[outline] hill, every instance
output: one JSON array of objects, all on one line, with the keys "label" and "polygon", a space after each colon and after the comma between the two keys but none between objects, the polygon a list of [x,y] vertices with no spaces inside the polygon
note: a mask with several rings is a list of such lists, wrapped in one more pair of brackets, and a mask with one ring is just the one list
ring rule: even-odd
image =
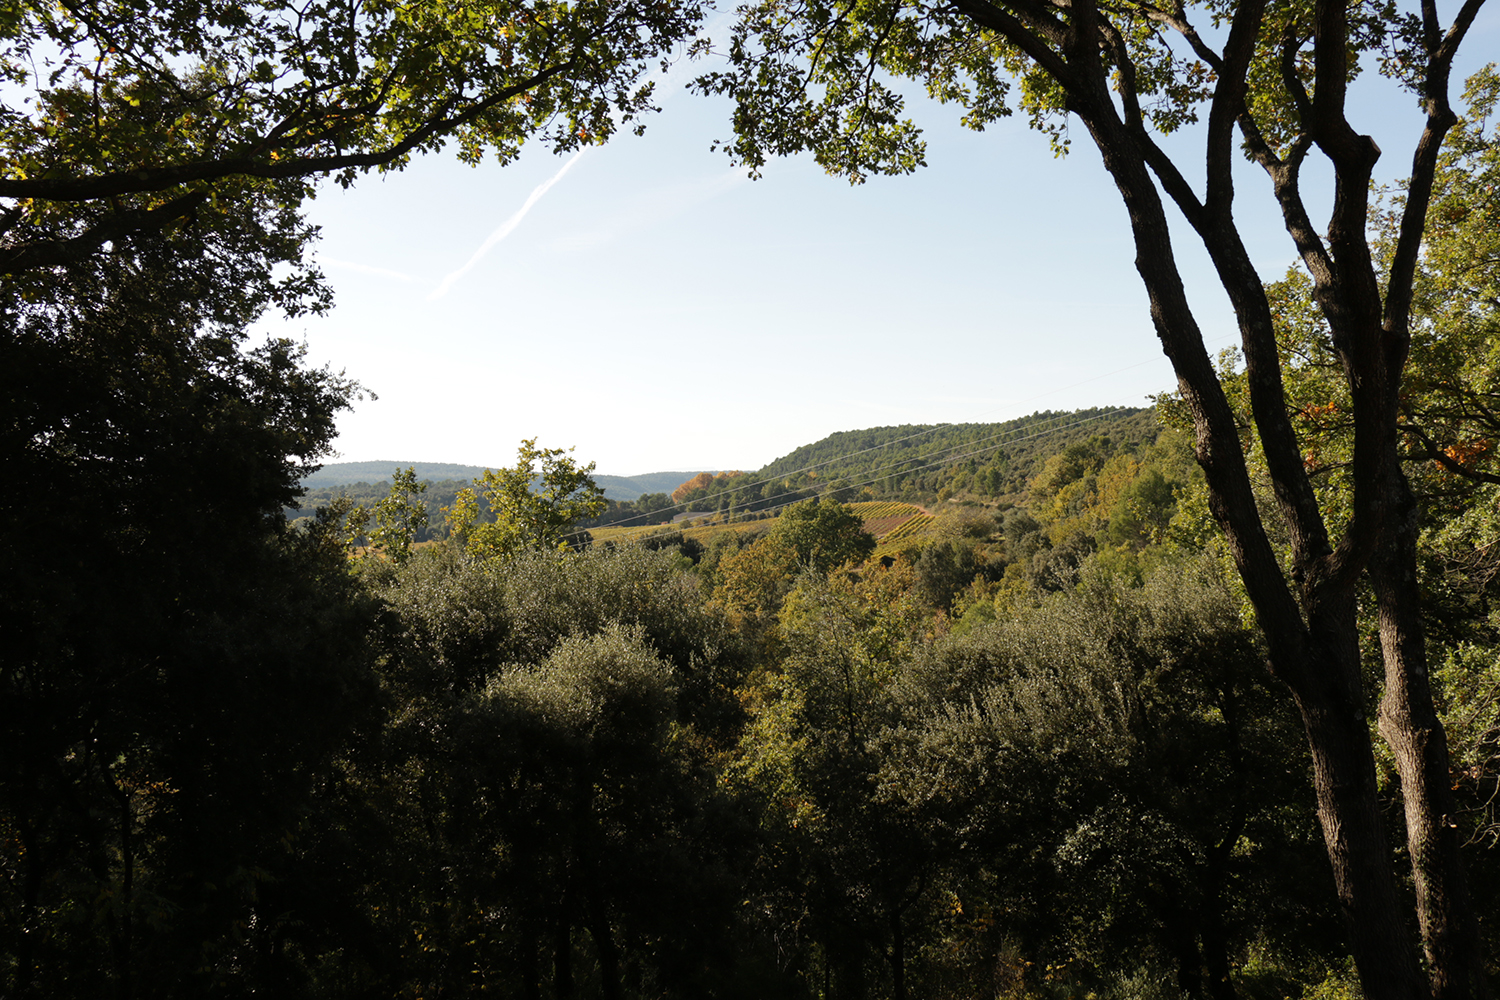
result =
[{"label": "hill", "polygon": [[696,476],[697,472],[655,472],[637,476],[623,477],[604,475],[594,475],[594,481],[604,488],[607,499],[633,501],[646,494],[663,493],[669,494],[680,485]]},{"label": "hill", "polygon": [[999,498],[1020,492],[1045,458],[1076,442],[1095,437],[1110,437],[1117,444],[1141,444],[1155,439],[1158,427],[1153,409],[1109,407],[1066,412],[1044,411],[1006,422],[927,425],[905,425],[835,433],[818,442],[800,448],[766,466],[754,477],[761,480],[782,479],[793,482],[843,480],[853,487],[868,487],[877,495],[895,492],[912,479],[918,491],[937,493],[945,487]]},{"label": "hill", "polygon": [[302,485],[310,490],[359,483],[378,484],[383,482],[388,485],[393,470],[414,467],[418,479],[431,481],[468,480],[480,475],[485,471],[484,467],[444,463],[396,461],[331,462],[302,480]]},{"label": "hill", "polygon": [[[962,501],[1005,509],[1023,501],[1030,483],[1050,456],[1085,442],[1095,441],[1105,452],[1136,451],[1152,445],[1161,430],[1153,409],[1095,408],[1068,413],[1047,411],[1003,423],[908,425],[839,432],[787,454],[754,473],[700,477],[707,485],[690,491],[676,503],[664,496],[696,476],[693,472],[661,472],[629,477],[594,475],[611,504],[601,517],[583,525],[592,530],[615,526],[624,534],[673,520],[688,511],[704,528],[733,520],[770,517],[787,504],[831,490],[841,501],[899,500],[908,503]],[[331,503],[340,493],[368,507],[385,495],[393,469],[415,466],[418,477],[432,484],[424,497],[434,529],[442,522],[442,508],[452,503],[456,494],[484,471],[482,467],[434,463],[361,462],[332,464],[303,481],[308,490],[298,514]]]},{"label": "hill", "polygon": [[760,511],[794,500],[797,494],[832,490],[843,499],[899,499],[963,497],[1004,506],[1017,502],[1046,458],[1075,444],[1099,438],[1113,448],[1135,449],[1154,442],[1160,429],[1153,409],[1110,407],[1070,412],[1041,412],[1004,423],[976,424],[905,425],[835,433],[813,444],[803,446],[754,473],[733,478],[723,477],[680,498],[684,509]]},{"label": "hill", "polygon": [[[302,480],[303,486],[312,491],[326,490],[333,487],[365,484],[382,489],[388,487],[392,470],[414,467],[418,479],[434,482],[460,481],[466,483],[483,474],[487,467],[455,464],[396,461],[332,462]],[[595,475],[594,480],[604,489],[607,499],[621,501],[636,501],[642,494],[667,493],[694,476],[696,472],[669,472],[648,473],[636,476]]]}]

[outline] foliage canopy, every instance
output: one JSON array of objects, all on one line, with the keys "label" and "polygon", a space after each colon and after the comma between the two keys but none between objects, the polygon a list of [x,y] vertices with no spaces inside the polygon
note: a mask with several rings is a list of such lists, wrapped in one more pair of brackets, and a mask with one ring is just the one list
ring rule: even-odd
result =
[{"label": "foliage canopy", "polygon": [[68,4],[8,4],[0,18],[0,158],[0,272],[13,273],[82,259],[136,233],[156,231],[187,219],[218,219],[224,205],[257,192],[286,207],[300,204],[323,174],[347,185],[363,170],[401,168],[413,154],[456,143],[460,158],[475,164],[488,152],[505,164],[532,136],[560,151],[604,140],[652,106],[648,68],[692,39],[704,12],[702,3],[510,0],[471,3],[315,2],[120,4],[88,1]]}]

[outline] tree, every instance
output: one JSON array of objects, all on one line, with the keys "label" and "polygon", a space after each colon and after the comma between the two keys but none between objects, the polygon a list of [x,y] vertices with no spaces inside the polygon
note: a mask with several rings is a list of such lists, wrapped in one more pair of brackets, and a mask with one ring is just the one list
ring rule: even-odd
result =
[{"label": "tree", "polygon": [[971,540],[958,540],[944,539],[924,547],[916,558],[914,566],[917,580],[916,589],[927,603],[946,612],[951,610],[955,598],[962,589],[984,574],[986,567],[985,559]]},{"label": "tree", "polygon": [[190,219],[220,218],[224,205],[259,191],[294,209],[322,176],[333,174],[345,185],[369,169],[400,169],[412,155],[456,142],[461,159],[475,164],[489,151],[503,164],[513,159],[526,139],[538,137],[560,152],[603,140],[651,107],[652,86],[642,79],[650,64],[693,37],[703,13],[702,3],[506,0],[484,3],[360,3],[350,0],[295,6],[273,1],[233,5],[152,3],[128,5],[82,0],[61,4],[16,4],[0,20],[0,76],[6,83],[0,128],[0,273],[18,273],[83,260],[135,233],[155,232]]},{"label": "tree", "polygon": [[754,714],[726,780],[744,786],[760,803],[770,838],[764,857],[760,909],[777,924],[778,935],[798,944],[788,959],[810,981],[821,971],[825,986],[820,995],[848,998],[867,996],[871,957],[881,954],[889,965],[890,997],[905,1000],[910,956],[917,951],[909,919],[931,885],[932,859],[922,824],[913,821],[912,811],[878,798],[882,732],[902,722],[893,696],[895,676],[930,627],[925,607],[902,588],[909,578],[899,571],[878,566],[857,583],[844,573],[827,576],[804,573],[782,603],[779,629],[785,656],[747,682],[743,696]]},{"label": "tree", "polygon": [[821,575],[845,563],[861,561],[875,550],[875,539],[863,529],[863,520],[849,508],[828,495],[794,504],[781,512],[768,537],[790,549],[804,568]]},{"label": "tree", "polygon": [[327,825],[330,762],[374,707],[375,683],[363,641],[371,615],[326,519],[305,532],[288,532],[283,514],[335,434],[334,421],[359,388],[339,373],[307,367],[297,346],[283,339],[248,346],[248,328],[272,304],[291,312],[318,305],[317,291],[280,280],[280,268],[296,260],[306,232],[264,200],[248,199],[226,207],[226,225],[133,236],[104,259],[58,267],[45,282],[0,277],[0,454],[9,487],[0,499],[0,603],[0,813],[7,877],[0,885],[0,991],[9,996],[209,996],[232,974],[277,993],[287,966],[271,955],[308,954],[318,933],[296,916],[318,907],[318,880],[293,875],[314,850],[302,836]]},{"label": "tree", "polygon": [[[1500,178],[1500,74],[1492,64],[1466,81],[1466,112],[1447,139],[1437,165],[1422,256],[1416,275],[1413,342],[1401,407],[1401,427],[1408,459],[1426,459],[1445,474],[1450,488],[1458,478],[1476,484],[1500,485],[1500,465],[1495,443],[1500,440],[1500,206],[1493,195]],[[1399,214],[1393,210],[1383,213],[1383,245],[1394,246]]]},{"label": "tree", "polygon": [[411,557],[412,547],[419,533],[428,523],[427,508],[420,498],[426,491],[428,483],[417,481],[413,466],[403,470],[395,470],[389,495],[376,504],[373,513],[377,526],[371,537],[372,544],[380,546],[392,561],[402,563]]},{"label": "tree", "polygon": [[483,492],[493,521],[478,523],[478,500],[473,487],[461,491],[449,517],[454,536],[462,541],[470,555],[481,558],[511,555],[524,549],[568,549],[574,524],[598,516],[605,507],[604,492],[591,478],[594,462],[580,468],[569,455],[572,449],[538,449],[535,438],[521,441],[515,467],[487,471],[475,484]]},{"label": "tree", "polygon": [[[1300,710],[1312,755],[1319,814],[1353,953],[1368,997],[1484,996],[1484,966],[1454,830],[1445,736],[1432,704],[1416,574],[1417,507],[1398,460],[1401,377],[1411,348],[1415,278],[1441,146],[1456,120],[1448,95],[1452,63],[1484,0],[1464,0],[1446,25],[1432,0],[1404,8],[1244,0],[1231,4],[1138,3],[1123,6],[1029,0],[766,2],[747,5],[735,30],[728,69],[701,77],[700,88],[735,98],[733,156],[756,169],[770,156],[810,149],[825,168],[859,181],[869,172],[908,173],[922,162],[921,136],[888,81],[894,76],[920,79],[937,99],[962,105],[966,124],[978,129],[1019,107],[1065,151],[1071,115],[1093,140],[1127,211],[1154,325],[1193,421],[1214,519],[1224,535],[1268,643],[1268,662]],[[1244,211],[1233,178],[1236,128],[1244,151],[1269,176],[1271,201],[1311,279],[1351,401],[1353,487],[1346,518],[1320,506],[1288,411],[1270,302],[1234,218]],[[1168,226],[1169,201],[1207,252],[1234,311],[1244,352],[1254,430],[1264,451],[1278,533],[1288,540],[1283,564],[1251,485],[1235,417],[1188,302]],[[1382,151],[1348,119],[1349,92],[1363,56],[1416,96],[1425,114],[1384,284],[1370,240],[1372,168]],[[1381,822],[1355,612],[1362,578],[1377,594],[1384,673],[1378,726],[1398,765],[1426,970],[1425,982],[1408,942]],[[1301,174],[1314,152],[1325,159],[1336,183],[1332,215],[1321,233],[1303,197]],[[1197,126],[1203,183],[1158,139]]]},{"label": "tree", "polygon": [[777,643],[776,624],[783,602],[793,586],[801,568],[796,554],[790,547],[767,534],[718,560],[714,571],[717,581],[713,594],[715,605],[722,609],[737,630],[766,650],[774,649]]},{"label": "tree", "polygon": [[468,561],[448,546],[426,549],[403,565],[375,564],[386,612],[381,619],[389,693],[400,709],[388,716],[381,768],[393,818],[394,845],[372,878],[371,904],[392,954],[371,996],[411,991],[414,983],[433,994],[487,988],[511,996],[761,996],[725,968],[737,952],[738,879],[749,844],[709,765],[737,734],[743,712],[734,694],[742,673],[734,637],[669,554],[630,546],[573,553],[528,550],[504,561]]},{"label": "tree", "polygon": [[[993,913],[995,936],[1023,942],[1028,966],[1066,966],[1082,988],[1141,974],[1142,970],[1174,970],[1181,997],[1231,999],[1244,945],[1258,939],[1270,958],[1318,967],[1340,944],[1334,901],[1326,884],[1308,881],[1322,867],[1314,820],[1301,783],[1307,764],[1296,719],[1261,668],[1263,656],[1213,558],[1199,555],[1165,561],[1135,586],[1090,559],[1076,588],[1011,612],[964,635],[941,638],[906,665],[897,684],[901,723],[882,737],[880,787],[885,811],[914,813],[942,856],[948,883],[969,907]],[[975,957],[993,966],[994,950]]]},{"label": "tree", "polygon": [[700,472],[695,476],[677,487],[670,496],[673,502],[679,504],[683,503],[689,494],[699,493],[713,483],[714,479],[713,475],[707,472]]}]

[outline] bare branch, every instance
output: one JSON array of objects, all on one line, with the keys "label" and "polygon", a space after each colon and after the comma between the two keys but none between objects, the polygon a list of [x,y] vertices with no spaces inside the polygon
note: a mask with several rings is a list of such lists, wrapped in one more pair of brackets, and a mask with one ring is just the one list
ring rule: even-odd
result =
[{"label": "bare branch", "polygon": [[1304,39],[1296,32],[1295,23],[1289,23],[1283,35],[1280,51],[1279,68],[1284,88],[1292,99],[1305,130],[1311,121],[1313,113],[1312,102],[1297,71],[1297,55]]},{"label": "bare branch", "polygon": [[1265,0],[1249,0],[1236,8],[1210,107],[1206,147],[1206,173],[1205,202],[1213,215],[1228,220],[1233,200],[1233,156],[1232,143],[1234,123],[1245,103],[1248,68],[1254,53],[1256,40],[1264,17]]}]

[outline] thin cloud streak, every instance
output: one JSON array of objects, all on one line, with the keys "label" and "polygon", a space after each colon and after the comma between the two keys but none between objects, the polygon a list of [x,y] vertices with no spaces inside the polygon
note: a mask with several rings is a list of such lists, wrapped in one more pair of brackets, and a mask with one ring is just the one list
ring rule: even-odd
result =
[{"label": "thin cloud streak", "polygon": [[590,147],[579,148],[553,176],[535,188],[520,208],[492,233],[462,267],[444,277],[438,287],[427,296],[428,300],[435,300],[444,296],[455,283],[472,269],[495,246],[505,239],[520,223],[534,206],[569,170],[584,154]]}]

